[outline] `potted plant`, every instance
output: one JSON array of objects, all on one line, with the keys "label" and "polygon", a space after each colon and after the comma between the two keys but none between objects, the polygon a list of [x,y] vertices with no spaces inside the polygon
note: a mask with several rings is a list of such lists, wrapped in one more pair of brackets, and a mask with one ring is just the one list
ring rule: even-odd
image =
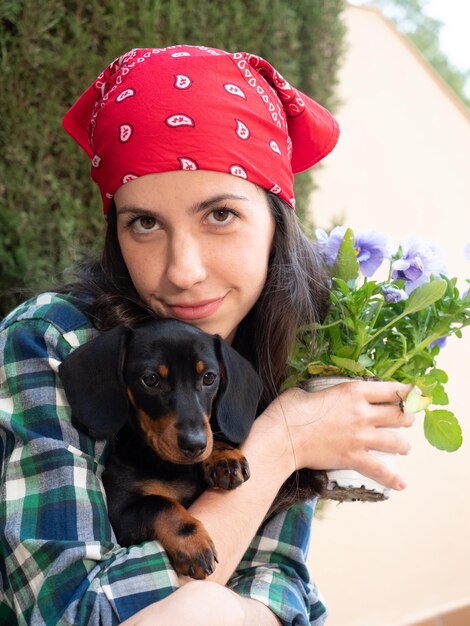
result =
[{"label": "potted plant", "polygon": [[[410,412],[424,411],[424,435],[434,447],[450,452],[457,450],[462,442],[462,432],[456,416],[443,406],[449,404],[445,386],[448,379],[446,372],[437,367],[438,354],[450,335],[461,337],[463,328],[470,324],[470,291],[460,292],[455,278],[449,279],[437,247],[417,239],[404,241],[393,253],[387,236],[377,233],[368,233],[356,237],[351,229],[337,227],[329,233],[317,230],[317,241],[328,268],[330,277],[329,309],[324,321],[313,328],[300,328],[295,348],[290,359],[290,373],[284,388],[299,384],[313,390],[354,377],[397,381],[414,385],[403,407]],[[382,499],[388,496],[388,490],[355,472],[341,471],[327,472],[331,499]],[[378,454],[387,462],[383,452]]]}]

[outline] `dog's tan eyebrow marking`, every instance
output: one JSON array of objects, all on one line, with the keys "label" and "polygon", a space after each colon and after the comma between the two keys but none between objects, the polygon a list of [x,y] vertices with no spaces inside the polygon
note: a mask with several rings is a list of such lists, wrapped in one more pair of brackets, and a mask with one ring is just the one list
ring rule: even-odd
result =
[{"label": "dog's tan eyebrow marking", "polygon": [[199,374],[201,374],[204,370],[206,368],[205,364],[202,360],[198,360],[196,364],[196,372]]},{"label": "dog's tan eyebrow marking", "polygon": [[159,375],[163,378],[167,378],[169,373],[169,370],[167,366],[163,364],[159,366],[158,371]]}]

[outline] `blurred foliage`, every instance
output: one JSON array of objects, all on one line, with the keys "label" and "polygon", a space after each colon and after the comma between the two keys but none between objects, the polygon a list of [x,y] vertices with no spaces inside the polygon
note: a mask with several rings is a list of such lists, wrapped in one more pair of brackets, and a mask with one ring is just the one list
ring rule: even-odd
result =
[{"label": "blurred foliage", "polygon": [[[255,3],[244,0],[43,0],[0,0],[0,67],[3,88],[0,93],[0,315],[4,314],[26,295],[20,289],[38,290],[51,286],[63,270],[83,255],[98,251],[102,242],[103,221],[98,190],[89,177],[89,162],[85,155],[62,129],[61,118],[68,108],[106,65],[125,51],[134,47],[160,47],[177,43],[204,44],[232,51],[244,50],[265,56],[291,82],[328,107],[334,106],[334,90],[342,45],[343,29],[339,18],[343,7],[343,0],[260,0]],[[301,217],[310,188],[308,177],[299,177],[296,187]]]}]

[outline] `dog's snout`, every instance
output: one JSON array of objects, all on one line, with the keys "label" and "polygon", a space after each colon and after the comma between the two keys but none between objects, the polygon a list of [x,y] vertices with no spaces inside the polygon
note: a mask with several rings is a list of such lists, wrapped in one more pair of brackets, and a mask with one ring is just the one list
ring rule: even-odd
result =
[{"label": "dog's snout", "polygon": [[189,457],[196,457],[202,454],[205,450],[207,446],[207,437],[204,431],[184,433],[178,434],[178,445],[182,452]]}]

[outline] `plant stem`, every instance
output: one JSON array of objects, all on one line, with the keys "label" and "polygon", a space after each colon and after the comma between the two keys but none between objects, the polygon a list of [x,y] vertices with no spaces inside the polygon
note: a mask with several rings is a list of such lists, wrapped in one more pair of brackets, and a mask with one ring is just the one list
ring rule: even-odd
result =
[{"label": "plant stem", "polygon": [[386,370],[382,375],[383,379],[391,378],[397,369],[398,369],[405,363],[414,357],[418,353],[429,346],[432,342],[442,337],[444,332],[446,336],[454,333],[446,333],[444,329],[443,330],[436,332],[429,336],[424,340],[417,344],[413,350]]},{"label": "plant stem", "polygon": [[407,315],[407,313],[402,313],[385,325],[375,333],[369,337],[369,339],[363,344],[363,348],[365,346],[372,341],[386,330],[392,326],[396,324],[396,322]]}]

